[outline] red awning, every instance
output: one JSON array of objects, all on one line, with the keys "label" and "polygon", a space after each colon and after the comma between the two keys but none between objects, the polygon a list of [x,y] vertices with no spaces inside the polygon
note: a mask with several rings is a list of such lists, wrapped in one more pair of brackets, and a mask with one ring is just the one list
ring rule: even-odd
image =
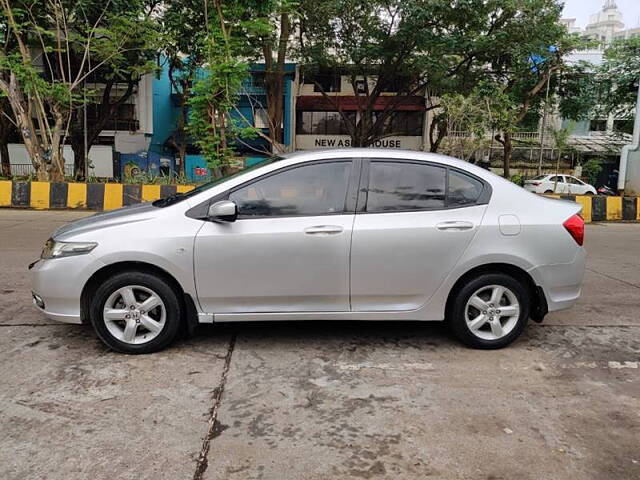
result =
[{"label": "red awning", "polygon": [[[314,96],[309,95],[305,96],[301,96],[297,98],[296,109],[304,111],[337,111],[339,106],[344,111],[358,111],[360,104],[364,109],[368,100],[364,97],[360,96],[331,96],[330,99],[320,95]],[[379,96],[374,105],[373,109],[377,111],[384,110],[388,105],[392,106],[394,110],[403,111],[425,111],[425,101],[424,97],[416,96]]]}]

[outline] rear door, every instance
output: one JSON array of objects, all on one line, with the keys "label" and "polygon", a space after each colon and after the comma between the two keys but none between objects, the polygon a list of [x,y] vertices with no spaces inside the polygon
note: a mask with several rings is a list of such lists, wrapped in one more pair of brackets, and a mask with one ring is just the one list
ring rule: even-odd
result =
[{"label": "rear door", "polygon": [[478,178],[458,170],[427,162],[390,159],[373,159],[364,162],[358,206],[353,231],[351,253],[351,307],[353,311],[397,311],[417,309],[426,303],[453,268],[476,233],[484,215],[491,192],[491,187]]}]

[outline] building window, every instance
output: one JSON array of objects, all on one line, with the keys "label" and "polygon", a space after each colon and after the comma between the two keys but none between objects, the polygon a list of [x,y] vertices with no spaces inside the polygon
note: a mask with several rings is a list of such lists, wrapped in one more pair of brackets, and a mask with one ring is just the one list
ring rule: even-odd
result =
[{"label": "building window", "polygon": [[267,109],[263,108],[256,108],[254,111],[254,128],[269,129],[269,120],[268,118]]},{"label": "building window", "polygon": [[[296,130],[297,134],[318,135],[349,135],[348,130],[340,113],[336,111],[331,111],[327,112],[321,111],[297,111],[297,117]],[[355,112],[350,112],[345,114],[353,121],[355,120]]]},{"label": "building window", "polygon": [[614,120],[613,129],[616,132],[620,133],[633,134],[634,126],[634,119],[623,119],[621,120]]},{"label": "building window", "polygon": [[308,73],[303,77],[304,84],[310,84],[314,86],[314,92],[319,92],[332,93],[341,91],[341,76],[336,73],[318,72],[320,73]]},{"label": "building window", "polygon": [[[302,135],[349,135],[348,129],[340,113],[336,111],[298,111],[296,133]],[[424,112],[418,111],[401,111],[387,117],[384,121],[380,128],[380,135],[409,136],[421,136],[423,128]],[[354,124],[356,120],[356,112],[349,112],[345,114]],[[376,121],[375,115],[373,121]]]},{"label": "building window", "polygon": [[597,119],[590,121],[590,131],[595,132],[605,132],[607,129],[607,120]]},{"label": "building window", "polygon": [[387,117],[384,121],[381,134],[404,136],[422,136],[424,113],[420,111],[400,111]]}]

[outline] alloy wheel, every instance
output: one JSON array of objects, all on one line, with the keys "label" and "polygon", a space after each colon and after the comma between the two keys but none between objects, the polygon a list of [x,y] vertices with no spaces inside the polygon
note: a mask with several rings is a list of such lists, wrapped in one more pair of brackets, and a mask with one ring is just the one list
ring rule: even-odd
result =
[{"label": "alloy wheel", "polygon": [[497,340],[506,336],[516,327],[520,314],[520,306],[516,296],[510,289],[500,285],[489,285],[481,288],[471,295],[465,307],[465,318],[469,331],[474,335],[484,340]]},{"label": "alloy wheel", "polygon": [[125,343],[138,345],[146,343],[157,337],[164,328],[166,320],[166,309],[164,303],[158,294],[149,288],[138,285],[130,285],[119,288],[110,295],[105,303],[103,310],[103,320],[108,331],[118,340]]}]

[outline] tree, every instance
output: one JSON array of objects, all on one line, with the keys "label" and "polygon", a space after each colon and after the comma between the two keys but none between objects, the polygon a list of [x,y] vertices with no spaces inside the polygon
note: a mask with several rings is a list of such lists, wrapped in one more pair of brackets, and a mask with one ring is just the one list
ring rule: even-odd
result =
[{"label": "tree", "polygon": [[92,0],[46,0],[42,2],[33,2],[26,0],[0,0],[3,24],[6,31],[5,41],[11,40],[15,46],[0,51],[0,92],[6,96],[18,128],[39,180],[62,180],[64,173],[64,161],[62,149],[68,137],[74,112],[84,101],[85,83],[89,76],[100,69],[106,69],[118,74],[129,60],[128,53],[136,49],[130,43],[139,41],[144,20],[137,14],[123,8],[125,0],[110,0],[99,2]]},{"label": "tree", "polygon": [[607,115],[612,114],[619,118],[633,119],[637,99],[638,85],[640,81],[640,36],[628,39],[616,41],[605,50],[604,61],[597,70],[595,78],[597,86],[599,113]]},{"label": "tree", "polygon": [[248,2],[239,0],[211,0],[211,11],[206,17],[206,33],[204,49],[205,64],[193,88],[193,93],[188,102],[190,109],[188,131],[194,137],[196,145],[199,147],[216,177],[223,176],[231,165],[233,153],[232,144],[235,139],[242,137],[249,137],[256,134],[254,128],[245,126],[230,114],[237,103],[242,84],[248,73],[247,54],[251,49],[248,39],[260,26],[247,16]]},{"label": "tree", "polygon": [[10,105],[6,97],[0,97],[0,158],[1,168],[0,175],[3,177],[11,177],[11,170],[8,146],[9,140],[14,130],[15,132],[15,123],[12,117],[12,113]]},{"label": "tree", "polygon": [[[301,57],[307,65],[304,72],[305,76],[314,78],[314,83],[332,109],[339,112],[354,147],[368,146],[379,139],[394,133],[388,130],[399,106],[424,93],[428,80],[453,67],[452,62],[445,54],[445,44],[437,37],[445,31],[443,17],[449,9],[443,2],[422,2],[417,0],[393,1],[331,0],[322,2],[303,0],[300,4],[299,48]],[[357,116],[350,115],[330,92],[320,79],[321,75],[332,75],[337,72],[348,75],[356,100]],[[392,91],[396,94],[380,100],[384,93]]]},{"label": "tree", "polygon": [[264,84],[266,92],[267,113],[269,128],[269,139],[273,150],[282,152],[283,134],[284,94],[286,73],[285,64],[290,47],[290,39],[293,28],[293,18],[296,14],[297,1],[289,0],[277,0],[270,2],[260,2],[264,29],[259,32],[257,40],[262,51],[262,55],[265,65],[265,75]]},{"label": "tree", "polygon": [[[85,147],[87,153],[110,121],[117,117],[119,108],[129,101],[135,93],[139,82],[143,75],[156,71],[155,60],[158,48],[157,24],[152,17],[156,2],[144,0],[136,0],[120,2],[112,2],[108,15],[104,15],[101,9],[103,1],[90,0],[83,5],[73,4],[72,10],[67,13],[68,18],[79,18],[78,13],[82,7],[83,21],[67,22],[68,29],[83,37],[91,35],[88,29],[101,30],[106,29],[117,35],[122,34],[126,40],[122,45],[120,53],[112,57],[102,66],[85,79],[80,91],[83,96],[81,105],[72,111],[69,139],[74,155],[75,178],[84,179],[88,174],[88,160],[85,154]],[[83,52],[70,47],[68,55],[73,69],[79,69]],[[85,123],[84,108],[90,110],[92,114]]]},{"label": "tree", "polygon": [[177,152],[180,166],[179,173],[184,175],[185,171],[186,153],[189,142],[187,130],[189,110],[189,102],[198,73],[204,65],[206,30],[201,27],[207,23],[205,7],[206,3],[201,0],[170,0],[165,3],[165,9],[161,18],[163,36],[162,41],[162,52],[165,56],[169,79],[173,90],[178,99],[178,116],[174,131],[168,142]]}]

